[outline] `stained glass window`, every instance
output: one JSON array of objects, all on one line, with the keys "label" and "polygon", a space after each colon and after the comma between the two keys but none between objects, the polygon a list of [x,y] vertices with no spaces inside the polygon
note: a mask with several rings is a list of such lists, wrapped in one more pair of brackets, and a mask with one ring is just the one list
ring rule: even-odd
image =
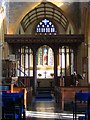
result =
[{"label": "stained glass window", "polygon": [[44,65],[48,65],[48,49],[46,48],[44,48]]},{"label": "stained glass window", "polygon": [[42,60],[43,52],[41,47],[40,50],[40,65],[43,65],[43,58]]},{"label": "stained glass window", "polygon": [[39,23],[36,27],[36,32],[43,33],[56,33],[56,29],[54,25],[53,26],[52,22],[45,18],[46,19],[44,19],[40,22]]},{"label": "stained glass window", "polygon": [[54,58],[53,51],[50,47],[48,50],[49,57],[48,55],[48,65],[53,65],[54,61],[53,62]]},{"label": "stained glass window", "polygon": [[38,60],[37,65],[53,65],[54,61],[54,59],[53,50],[49,47],[46,45],[43,46],[38,49],[37,56],[37,62]]}]

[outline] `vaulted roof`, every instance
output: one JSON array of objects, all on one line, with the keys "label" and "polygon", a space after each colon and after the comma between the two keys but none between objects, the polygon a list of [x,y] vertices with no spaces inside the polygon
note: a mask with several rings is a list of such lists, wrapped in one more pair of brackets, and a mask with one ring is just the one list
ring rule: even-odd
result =
[{"label": "vaulted roof", "polygon": [[34,21],[41,19],[46,18],[50,19],[49,18],[54,20],[58,22],[58,23],[62,25],[62,26],[66,31],[69,22],[68,21],[64,14],[62,10],[55,5],[49,2],[44,2],[42,3],[36,7],[34,7],[36,8],[30,11],[30,12],[26,14],[24,18],[22,19],[21,23],[24,30],[25,32],[31,23],[32,24]]}]

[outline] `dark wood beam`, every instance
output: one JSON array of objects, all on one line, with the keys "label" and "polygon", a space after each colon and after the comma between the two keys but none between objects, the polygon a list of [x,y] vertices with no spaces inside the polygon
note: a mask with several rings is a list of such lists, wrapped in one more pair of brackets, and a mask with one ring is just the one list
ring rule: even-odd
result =
[{"label": "dark wood beam", "polygon": [[36,44],[39,43],[37,44],[42,43],[47,43],[45,44],[50,43],[55,43],[58,44],[56,43],[65,44],[76,44],[74,43],[79,44],[83,42],[84,42],[84,35],[82,34],[69,34],[65,35],[67,34],[57,35],[34,35],[22,34],[18,35],[20,34],[12,34],[14,35],[8,34],[6,34],[4,35],[5,41],[6,42],[10,44],[14,44],[12,43],[16,44],[19,43],[17,44],[25,43],[23,44],[31,43],[32,45],[32,43]]}]

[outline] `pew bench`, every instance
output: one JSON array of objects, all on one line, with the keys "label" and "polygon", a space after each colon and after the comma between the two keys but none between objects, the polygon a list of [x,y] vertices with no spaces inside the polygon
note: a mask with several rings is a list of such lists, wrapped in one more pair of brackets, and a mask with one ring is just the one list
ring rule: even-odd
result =
[{"label": "pew bench", "polygon": [[28,88],[28,92],[26,87],[14,87],[14,86],[13,82],[12,84],[0,84],[0,90],[1,94],[3,92],[11,93],[15,93],[18,92],[16,93],[20,92],[24,92],[24,101],[25,109],[28,109],[30,106],[32,99],[32,92],[31,87]]},{"label": "pew bench", "polygon": [[13,91],[12,93],[16,93],[23,92],[24,96],[24,100],[25,110],[27,107],[27,103],[26,105],[27,98],[26,100],[27,93],[26,88],[16,88],[18,87],[15,88],[14,86]]},{"label": "pew bench", "polygon": [[83,86],[79,86],[75,87],[69,86],[71,87],[59,87],[57,91],[56,91],[58,96],[57,99],[58,99],[58,103],[60,107],[60,110],[63,112],[65,108],[65,104],[69,103],[72,104],[72,103],[75,99],[75,93],[78,92],[83,91],[81,92],[86,92],[90,91],[90,87],[86,86],[87,87]]},{"label": "pew bench", "polygon": [[[73,120],[77,120],[78,117],[78,120],[87,120],[88,118],[88,111],[89,113],[88,105],[88,101],[90,97],[90,92],[76,92],[75,95],[75,100],[73,104]],[[83,116],[81,116],[77,117],[78,114],[83,114]]]},{"label": "pew bench", "polygon": [[24,100],[24,96],[23,92],[18,92],[20,93],[2,93],[2,119],[18,120],[25,120],[25,111]]}]

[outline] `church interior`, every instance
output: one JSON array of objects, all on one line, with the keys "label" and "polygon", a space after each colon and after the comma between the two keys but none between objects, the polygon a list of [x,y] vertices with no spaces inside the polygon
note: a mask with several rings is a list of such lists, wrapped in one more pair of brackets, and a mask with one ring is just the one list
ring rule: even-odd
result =
[{"label": "church interior", "polygon": [[[0,3],[0,79],[0,106],[1,110],[0,114],[1,120],[45,120],[43,119],[52,120],[90,120],[90,2],[77,1],[68,1],[60,2],[60,0],[34,0],[18,1],[8,0],[10,1],[1,0]],[[89,111],[86,115],[86,110]],[[82,111],[78,111],[82,109],[84,113]],[[84,95],[84,97],[80,96]]]}]

